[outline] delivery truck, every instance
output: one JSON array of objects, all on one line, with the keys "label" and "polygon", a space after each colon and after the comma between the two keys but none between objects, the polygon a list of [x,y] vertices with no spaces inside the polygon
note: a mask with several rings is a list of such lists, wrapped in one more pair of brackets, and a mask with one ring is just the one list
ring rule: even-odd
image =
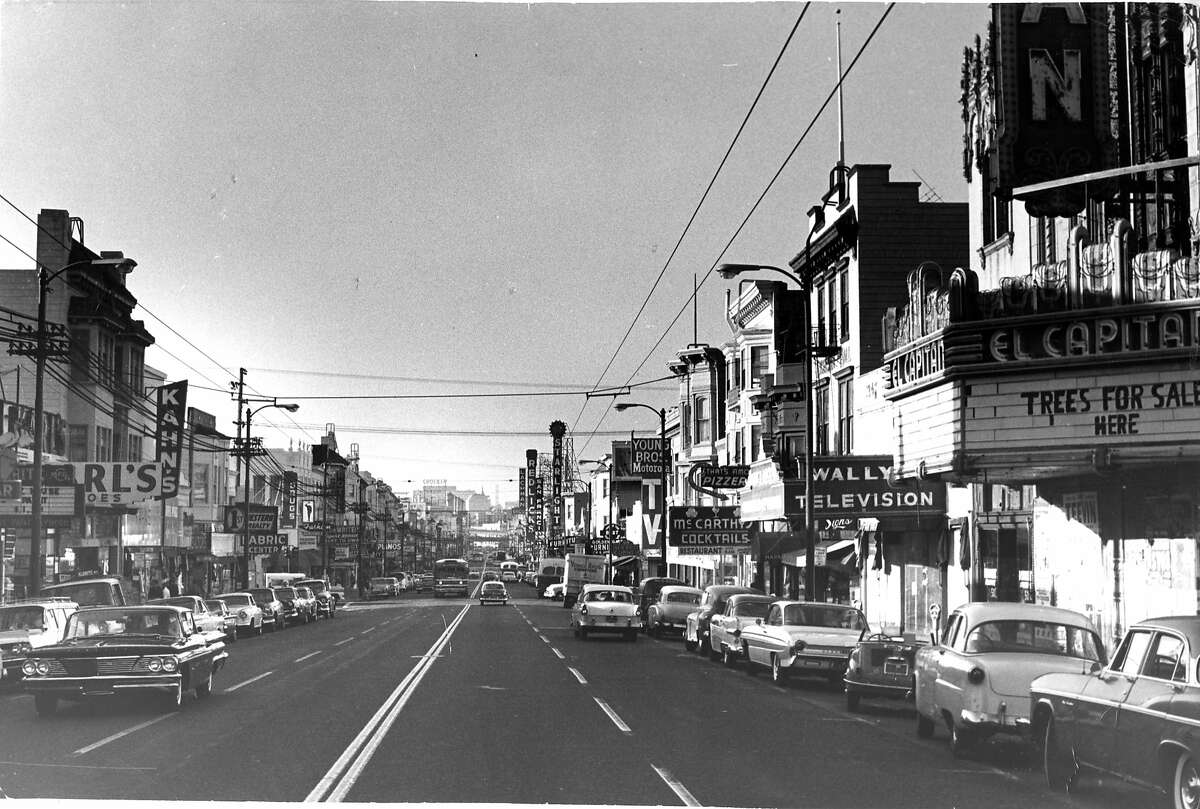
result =
[{"label": "delivery truck", "polygon": [[584,584],[606,582],[607,562],[607,557],[603,555],[594,555],[574,553],[567,553],[565,558],[563,607],[569,608],[573,606],[581,591]]}]

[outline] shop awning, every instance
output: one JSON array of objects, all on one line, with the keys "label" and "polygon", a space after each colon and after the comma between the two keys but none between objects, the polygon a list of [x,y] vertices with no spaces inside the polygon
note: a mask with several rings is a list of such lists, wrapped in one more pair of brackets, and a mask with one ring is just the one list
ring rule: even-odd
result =
[{"label": "shop awning", "polygon": [[[816,559],[819,566],[824,566],[832,563],[844,565],[853,564],[851,559],[857,551],[855,538],[819,542],[815,544]],[[800,549],[783,554],[783,563],[795,567],[805,567],[807,560],[807,549]],[[824,556],[824,562],[821,561]]]},{"label": "shop awning", "polygon": [[613,567],[622,567],[638,563],[642,557],[635,555],[630,555],[614,558],[612,562]]}]

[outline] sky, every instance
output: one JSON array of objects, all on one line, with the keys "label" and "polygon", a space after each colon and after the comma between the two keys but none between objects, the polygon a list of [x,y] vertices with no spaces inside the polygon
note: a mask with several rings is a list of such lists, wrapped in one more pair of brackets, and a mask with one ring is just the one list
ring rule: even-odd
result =
[{"label": "sky", "polygon": [[657,432],[657,419],[647,410],[611,411],[612,397],[586,398],[591,390],[639,384],[625,400],[669,408],[679,399],[666,367],[678,350],[695,341],[718,345],[730,336],[723,314],[726,283],[710,270],[722,261],[782,264],[803,249],[807,209],[820,200],[839,152],[836,103],[817,114],[837,84],[836,21],[840,19],[843,70],[862,52],[843,83],[846,163],[890,164],[893,180],[923,182],[921,193],[951,202],[966,200],[958,95],[962,50],[987,28],[986,5],[913,3],[876,3],[531,3],[314,2],[308,3],[0,2],[0,196],[0,258],[0,268],[33,268],[37,211],[57,207],[83,219],[88,248],[122,251],[139,265],[126,281],[155,340],[146,363],[190,384],[188,404],[216,415],[219,429],[235,432],[230,384],[245,367],[249,395],[301,405],[294,415],[271,409],[254,417],[254,434],[271,447],[316,443],[332,423],[342,452],[357,443],[362,467],[403,493],[431,478],[512,501],[526,448],[550,452],[549,422],[567,423],[577,458],[598,458],[628,431]]}]

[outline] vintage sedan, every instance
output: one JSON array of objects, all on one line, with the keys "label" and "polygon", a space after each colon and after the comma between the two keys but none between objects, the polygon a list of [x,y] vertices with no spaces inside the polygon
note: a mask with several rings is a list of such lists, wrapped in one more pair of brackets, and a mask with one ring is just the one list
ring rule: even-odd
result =
[{"label": "vintage sedan", "polygon": [[236,615],[231,611],[223,600],[219,599],[205,599],[205,604],[211,613],[221,616],[223,623],[223,627],[225,639],[230,642],[235,642],[238,637],[238,628]]},{"label": "vintage sedan", "polygon": [[337,606],[337,601],[327,580],[314,578],[297,581],[296,585],[310,589],[316,598],[318,613],[327,617],[333,617]]},{"label": "vintage sedan", "polygon": [[736,594],[753,594],[762,595],[761,591],[751,588],[728,585],[710,585],[705,588],[697,611],[690,613],[687,617],[683,637],[686,650],[704,653],[709,652],[709,624],[713,615],[724,613],[727,598]]},{"label": "vintage sedan", "polygon": [[648,615],[650,606],[658,600],[658,596],[662,588],[666,586],[683,586],[687,583],[677,578],[653,576],[642,579],[635,591],[635,595],[640,612],[644,620]]},{"label": "vintage sedan", "polygon": [[175,596],[170,598],[154,599],[145,602],[149,604],[160,604],[180,607],[191,610],[194,614],[194,620],[197,627],[202,631],[225,634],[226,630],[224,617],[210,610],[204,599],[198,596]]},{"label": "vintage sedan", "polygon": [[238,630],[250,634],[261,636],[264,630],[264,619],[263,610],[259,607],[251,593],[247,592],[217,594],[216,598],[223,601],[236,618]]},{"label": "vintage sedan", "polygon": [[632,589],[624,586],[599,584],[585,584],[571,612],[570,626],[575,636],[585,640],[594,632],[620,633],[627,641],[636,641],[642,624]]},{"label": "vintage sedan", "polygon": [[297,584],[292,586],[297,593],[297,608],[307,614],[309,622],[316,621],[323,613],[316,595],[312,589],[301,585]]},{"label": "vintage sedan", "polygon": [[20,680],[23,662],[32,654],[36,654],[38,649],[59,643],[63,637],[68,616],[78,609],[78,604],[66,598],[51,597],[21,601],[0,607],[0,679]]},{"label": "vintage sedan", "polygon": [[311,619],[307,606],[294,587],[288,586],[281,586],[272,588],[283,607],[284,615],[284,624],[291,623],[309,623]]},{"label": "vintage sedan", "polygon": [[156,605],[82,608],[69,617],[63,642],[42,649],[23,663],[24,690],[33,694],[38,716],[54,714],[59,699],[82,700],[121,693],[160,692],[165,698],[168,709],[179,709],[184,691],[194,691],[198,700],[211,696],[214,676],[229,659],[223,639],[197,627],[191,609],[162,604]]},{"label": "vintage sedan", "polygon": [[757,665],[770,669],[773,681],[782,682],[791,674],[824,677],[831,685],[840,686],[852,649],[869,631],[867,620],[861,611],[851,606],[816,602],[778,600],[771,604],[766,618],[744,626],[740,636],[742,652],[749,673],[753,673]]},{"label": "vintage sedan", "polygon": [[1146,619],[1129,628],[1108,665],[1092,660],[1090,671],[1044,674],[1030,683],[1031,735],[1040,748],[1048,786],[1062,791],[1072,786],[1080,770],[1110,775],[1167,795],[1166,807],[1200,807],[1200,738],[1195,734],[1200,713],[1200,617],[1193,615]]},{"label": "vintage sedan", "polygon": [[557,582],[549,585],[542,594],[542,598],[554,600],[562,600],[564,596],[565,584],[561,582]]},{"label": "vintage sedan", "polygon": [[248,590],[263,613],[263,622],[271,626],[272,632],[287,628],[288,609],[276,594],[275,588],[265,587],[259,588],[252,588]]},{"label": "vintage sedan", "polygon": [[645,619],[645,630],[649,635],[658,636],[665,631],[675,631],[682,633],[686,626],[687,616],[697,609],[703,591],[697,588],[681,585],[665,585],[659,592],[657,601],[651,604]]},{"label": "vintage sedan", "polygon": [[748,625],[767,617],[770,605],[777,599],[771,596],[750,594],[736,594],[728,597],[724,612],[711,617],[709,628],[710,655],[718,656],[727,666],[733,667],[741,657],[741,632]]},{"label": "vintage sedan", "polygon": [[504,584],[500,582],[489,581],[481,584],[478,597],[481,606],[486,604],[493,603],[506,605],[508,601],[508,594]]},{"label": "vintage sedan", "polygon": [[1030,731],[1030,687],[1033,680],[1049,673],[1086,673],[1105,661],[1103,646],[1091,621],[1079,612],[1046,605],[1002,602],[974,602],[959,607],[949,615],[940,642],[918,649],[915,659],[915,705],[917,713],[917,736],[931,738],[940,723],[949,731],[951,751],[956,755],[971,744],[997,733],[1022,735]]},{"label": "vintage sedan", "polygon": [[915,657],[917,649],[927,642],[911,638],[874,633],[858,643],[851,653],[843,680],[845,691],[847,709],[852,712],[858,711],[861,699],[865,697],[907,700],[913,699],[915,687]]}]

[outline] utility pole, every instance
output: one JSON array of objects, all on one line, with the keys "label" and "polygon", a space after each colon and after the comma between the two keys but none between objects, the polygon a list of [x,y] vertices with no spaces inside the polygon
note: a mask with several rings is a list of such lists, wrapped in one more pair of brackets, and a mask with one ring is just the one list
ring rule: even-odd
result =
[{"label": "utility pole", "polygon": [[[235,491],[242,478],[242,439],[244,396],[244,380],[247,372],[245,368],[239,368],[239,378],[237,383],[230,383],[232,387],[236,387],[237,393],[237,418],[235,423],[237,429],[234,454],[236,463],[235,470]],[[249,574],[248,568],[243,578],[249,588]],[[231,576],[231,586],[236,587],[235,579]],[[243,559],[248,559],[248,552],[243,554]],[[248,522],[248,512],[245,516]]]},{"label": "utility pole", "polygon": [[351,510],[356,514],[357,522],[356,581],[360,599],[364,597],[363,574],[363,548],[365,521],[368,505],[365,501],[365,481],[360,477],[358,481],[358,501],[351,506]]}]

